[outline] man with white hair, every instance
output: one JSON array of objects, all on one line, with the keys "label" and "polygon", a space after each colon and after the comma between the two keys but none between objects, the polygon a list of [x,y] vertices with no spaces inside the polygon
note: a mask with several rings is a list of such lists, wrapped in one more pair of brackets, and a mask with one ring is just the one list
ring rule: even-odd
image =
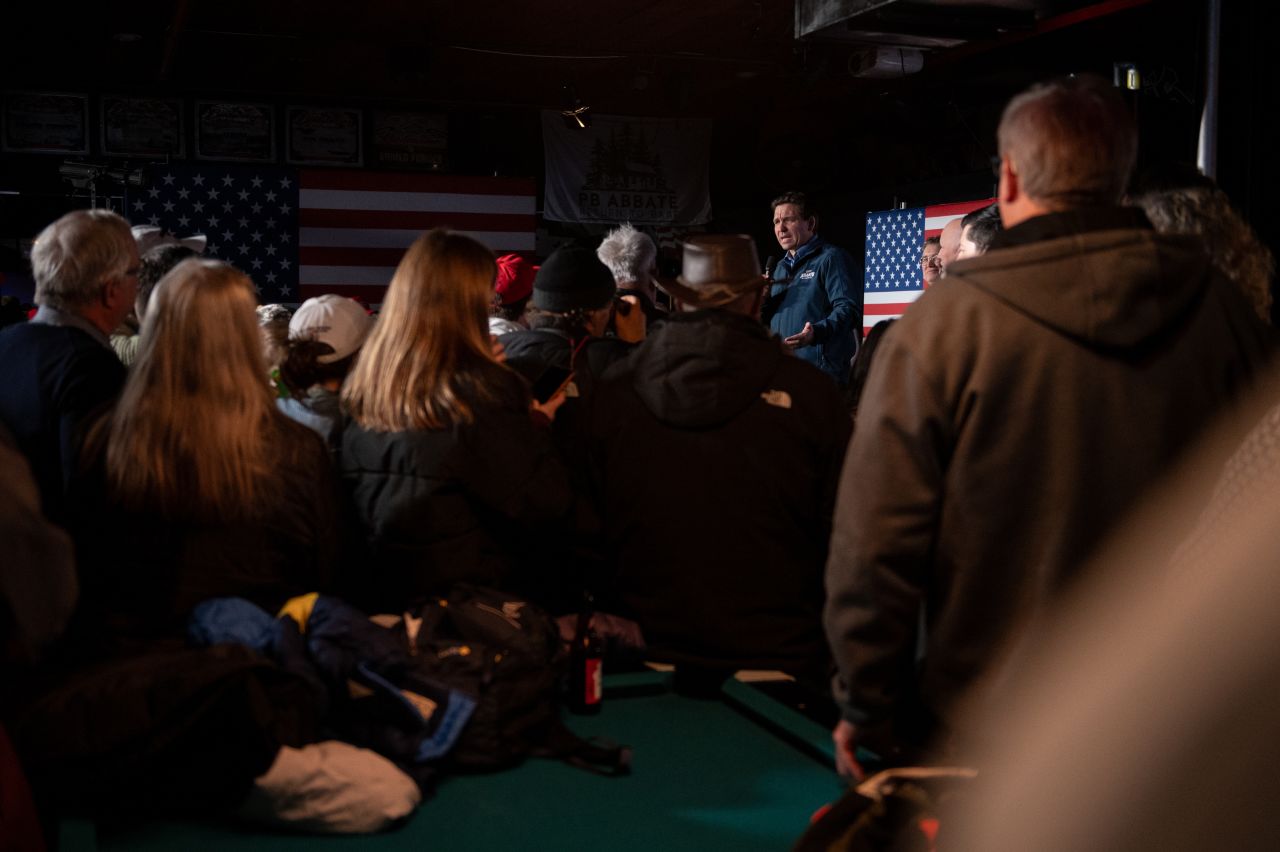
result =
[{"label": "man with white hair", "polygon": [[71,211],[44,229],[34,243],[31,259],[39,309],[31,322],[7,328],[0,336],[0,419],[14,435],[18,447],[27,458],[40,488],[43,511],[52,521],[64,522],[64,490],[75,468],[81,429],[89,415],[119,394],[127,371],[109,345],[108,337],[134,305],[140,261],[137,247],[127,222],[114,212],[96,209]]},{"label": "man with white hair", "polygon": [[1270,350],[1265,329],[1235,288],[1215,273],[1196,240],[1156,234],[1140,211],[1118,206],[1136,156],[1137,128],[1119,93],[1099,79],[1080,77],[1035,86],[1009,102],[999,126],[999,208],[1004,227],[987,254],[948,265],[947,284],[927,290],[878,348],[845,464],[827,568],[826,628],[840,675],[836,685],[843,718],[833,732],[840,770],[857,775],[854,747],[861,744],[889,759],[920,759],[917,749],[948,740],[960,699],[986,672],[1019,624],[1041,617],[1073,583],[1105,535],[1192,443],[1212,417],[1235,404],[1263,366]]},{"label": "man with white hair", "polygon": [[666,313],[655,305],[654,276],[656,272],[657,248],[651,237],[627,222],[608,233],[597,249],[597,257],[611,272],[615,280],[619,296],[635,296],[646,318],[648,324],[662,318]]}]

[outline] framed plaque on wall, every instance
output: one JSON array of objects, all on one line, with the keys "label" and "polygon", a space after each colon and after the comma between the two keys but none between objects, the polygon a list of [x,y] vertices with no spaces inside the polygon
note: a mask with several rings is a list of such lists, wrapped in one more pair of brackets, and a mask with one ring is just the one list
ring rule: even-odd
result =
[{"label": "framed plaque on wall", "polygon": [[447,116],[443,114],[382,110],[373,112],[373,123],[370,165],[392,169],[407,168],[437,170],[444,168],[447,149],[448,127]]},{"label": "framed plaque on wall", "polygon": [[4,96],[2,147],[4,151],[85,155],[89,153],[88,110],[88,94],[62,93],[6,92]]},{"label": "framed plaque on wall", "polygon": [[197,100],[195,108],[195,155],[196,159],[256,162],[272,162],[276,160],[275,110],[272,105],[257,103],[232,103]]},{"label": "framed plaque on wall", "polygon": [[107,156],[184,157],[186,152],[183,128],[183,103],[181,99],[168,99],[109,95],[101,98],[100,140],[102,153]]},{"label": "framed plaque on wall", "polygon": [[362,113],[360,109],[337,108],[321,108],[290,106],[288,110],[288,125],[286,159],[288,163],[302,165],[322,165],[358,167],[363,165],[362,127]]}]

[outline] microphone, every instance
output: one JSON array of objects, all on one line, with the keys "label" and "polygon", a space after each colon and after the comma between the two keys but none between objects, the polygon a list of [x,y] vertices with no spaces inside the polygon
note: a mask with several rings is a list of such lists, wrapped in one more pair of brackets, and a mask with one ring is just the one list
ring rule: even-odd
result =
[{"label": "microphone", "polygon": [[770,254],[765,260],[763,276],[767,283],[763,286],[762,297],[759,312],[759,318],[766,327],[770,324],[772,317],[782,300],[782,292],[776,296],[772,295],[772,287],[774,283],[787,283],[785,282],[773,282],[773,275],[778,259]]}]

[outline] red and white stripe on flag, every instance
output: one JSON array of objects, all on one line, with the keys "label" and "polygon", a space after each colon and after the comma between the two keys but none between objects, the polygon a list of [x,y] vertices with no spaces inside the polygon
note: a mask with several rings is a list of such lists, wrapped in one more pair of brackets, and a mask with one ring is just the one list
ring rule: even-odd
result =
[{"label": "red and white stripe on flag", "polygon": [[995,198],[933,205],[919,208],[872,212],[867,213],[866,249],[864,283],[864,335],[879,322],[900,317],[925,289],[922,271],[918,263],[925,239],[938,236],[949,222],[993,203]]},{"label": "red and white stripe on flag", "polygon": [[940,236],[942,229],[953,219],[961,218],[972,211],[983,208],[995,202],[994,197],[989,199],[951,203],[927,206],[925,210],[924,239]]},{"label": "red and white stripe on flag", "polygon": [[302,299],[330,292],[359,297],[370,303],[379,303],[406,249],[426,230],[442,226],[469,235],[499,253],[535,251],[536,201],[534,181],[527,179],[448,176],[425,174],[329,170],[301,170],[299,177],[299,280]]}]

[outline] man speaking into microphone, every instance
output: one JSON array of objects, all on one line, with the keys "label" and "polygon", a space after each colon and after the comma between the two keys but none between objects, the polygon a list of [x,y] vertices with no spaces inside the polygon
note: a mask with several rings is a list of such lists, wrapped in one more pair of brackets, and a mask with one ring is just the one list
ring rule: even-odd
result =
[{"label": "man speaking into microphone", "polygon": [[843,387],[847,384],[850,363],[856,351],[862,311],[862,290],[855,286],[851,259],[847,252],[822,240],[816,233],[817,215],[803,193],[787,192],[772,201],[774,234],[785,254],[773,270],[772,281],[762,312],[762,320],[798,356],[812,363]]}]

